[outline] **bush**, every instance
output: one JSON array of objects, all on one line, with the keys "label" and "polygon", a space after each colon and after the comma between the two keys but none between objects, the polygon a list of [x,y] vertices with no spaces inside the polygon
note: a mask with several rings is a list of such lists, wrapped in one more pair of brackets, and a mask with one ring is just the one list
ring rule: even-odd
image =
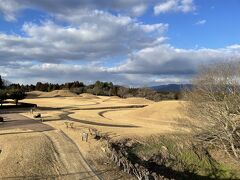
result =
[{"label": "bush", "polygon": [[9,98],[14,100],[16,104],[17,105],[18,105],[18,101],[24,99],[26,96],[25,92],[19,89],[12,89],[14,90],[10,90],[9,93]]},{"label": "bush", "polygon": [[0,89],[0,99],[1,107],[4,102],[4,99],[5,101],[8,97],[7,92],[8,91]]}]

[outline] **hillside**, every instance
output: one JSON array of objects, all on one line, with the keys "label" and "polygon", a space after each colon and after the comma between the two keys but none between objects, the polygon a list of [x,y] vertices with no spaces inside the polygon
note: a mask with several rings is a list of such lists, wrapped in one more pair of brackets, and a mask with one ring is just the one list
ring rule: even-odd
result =
[{"label": "hillside", "polygon": [[152,89],[159,92],[179,92],[183,89],[185,88],[189,89],[190,88],[191,90],[192,86],[191,84],[169,84],[167,85],[152,86],[151,89]]}]

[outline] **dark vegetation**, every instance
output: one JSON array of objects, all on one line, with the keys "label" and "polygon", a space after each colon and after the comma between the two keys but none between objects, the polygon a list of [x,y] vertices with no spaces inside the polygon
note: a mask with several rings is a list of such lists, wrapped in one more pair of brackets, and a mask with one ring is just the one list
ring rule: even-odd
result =
[{"label": "dark vegetation", "polygon": [[181,96],[179,91],[172,92],[170,91],[155,91],[154,89],[150,88],[133,88],[116,85],[115,85],[111,82],[106,82],[96,81],[94,84],[86,85],[82,82],[76,81],[72,82],[70,82],[63,84],[57,84],[47,83],[37,82],[36,85],[28,85],[12,84],[8,86],[11,89],[20,89],[25,92],[35,91],[39,91],[50,92],[56,90],[61,90],[66,89],[78,94],[84,93],[88,93],[96,95],[109,96],[118,96],[122,98],[135,97],[141,97],[146,98],[150,100],[156,101],[165,100],[170,100],[179,99]]},{"label": "dark vegetation", "polygon": [[191,84],[169,84],[165,85],[162,85],[150,87],[154,90],[160,92],[175,92],[175,93],[179,92],[183,89],[192,89],[193,87],[193,85]]},{"label": "dark vegetation", "polygon": [[1,106],[2,106],[4,102],[8,99],[12,99],[16,105],[18,105],[18,101],[24,99],[26,96],[25,92],[21,87],[13,86],[10,85],[9,87],[5,82],[7,81],[2,80],[1,75],[0,77],[0,102]]}]

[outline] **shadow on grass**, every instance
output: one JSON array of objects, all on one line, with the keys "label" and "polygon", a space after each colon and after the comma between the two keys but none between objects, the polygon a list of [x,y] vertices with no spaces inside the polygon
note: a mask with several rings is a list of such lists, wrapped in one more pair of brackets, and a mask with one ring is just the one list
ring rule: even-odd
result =
[{"label": "shadow on grass", "polygon": [[11,105],[6,105],[0,106],[0,109],[11,109],[26,108],[32,108],[38,106],[35,104],[27,103],[19,102],[18,105],[16,105],[12,103],[8,102],[7,104],[13,104]]},{"label": "shadow on grass", "polygon": [[208,176],[204,176],[194,173],[196,172],[185,171],[187,170],[179,171],[175,170],[170,167],[168,167],[165,165],[160,165],[152,161],[145,161],[141,159],[133,153],[132,152],[128,152],[128,157],[131,162],[133,162],[133,164],[139,164],[153,172],[154,172],[169,179],[184,180],[188,179],[193,180],[204,180],[213,179],[217,179],[219,178],[214,178],[210,175]]}]

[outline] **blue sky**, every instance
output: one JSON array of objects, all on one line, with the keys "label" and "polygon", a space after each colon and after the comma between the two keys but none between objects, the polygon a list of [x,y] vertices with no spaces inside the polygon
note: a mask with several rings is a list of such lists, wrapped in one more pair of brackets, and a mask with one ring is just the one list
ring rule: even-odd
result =
[{"label": "blue sky", "polygon": [[34,83],[38,81],[59,82],[79,80],[89,84],[97,80],[110,81],[119,84],[134,86],[147,86],[172,83],[188,83],[193,75],[197,73],[199,65],[240,58],[240,0],[117,0],[113,1],[103,0],[88,1],[84,0],[45,0],[41,1],[33,0],[24,0],[20,1],[14,0],[0,0],[0,65],[1,69],[0,73],[4,78],[13,82],[28,83]]},{"label": "blue sky", "polygon": [[[175,12],[165,13],[155,17],[151,9],[142,17],[139,18],[145,22],[152,23],[156,23],[161,22],[169,24],[169,29],[166,34],[169,38],[169,42],[170,44],[179,48],[196,48],[196,44],[198,47],[215,48],[221,48],[232,44],[236,44],[240,42],[240,21],[238,20],[240,17],[240,0],[199,0],[194,2],[197,8],[195,12],[187,13],[173,13]],[[201,26],[195,23],[201,20],[206,20],[205,24]]]}]

